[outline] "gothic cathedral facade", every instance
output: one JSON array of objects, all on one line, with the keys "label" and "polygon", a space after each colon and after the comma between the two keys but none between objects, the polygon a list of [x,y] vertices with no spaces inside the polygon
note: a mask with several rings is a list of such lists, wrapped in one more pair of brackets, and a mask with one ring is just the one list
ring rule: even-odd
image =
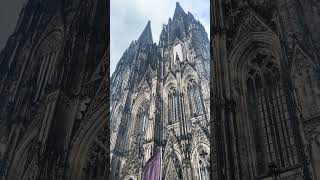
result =
[{"label": "gothic cathedral facade", "polygon": [[208,36],[200,22],[196,20],[190,12],[186,13],[177,2],[173,18],[163,27],[158,45],[152,41],[150,21],[137,41],[133,41],[123,55],[111,79],[110,101],[111,109],[111,179],[140,180],[144,165],[160,146],[162,152],[162,177],[167,180],[186,179],[196,179],[209,180],[210,160],[209,123],[210,115],[210,94],[209,90],[210,64],[210,45]]},{"label": "gothic cathedral facade", "polygon": [[24,4],[16,27],[0,55],[0,180],[40,180],[69,179],[80,180],[95,179],[102,176],[107,178],[109,170],[107,166],[109,159],[108,140],[109,132],[106,120],[108,116],[107,98],[109,73],[107,72],[108,48],[107,0],[27,0]]},{"label": "gothic cathedral facade", "polygon": [[147,160],[160,148],[162,152],[162,179],[169,180],[185,179],[244,180],[269,180],[273,179],[292,180],[320,180],[320,4],[318,0],[211,0],[211,45],[203,26],[190,13],[186,13],[177,2],[173,18],[163,27],[158,45],[153,42],[150,21],[138,39],[132,42],[120,60],[110,82],[107,66],[109,59],[107,0],[27,0],[23,8],[16,27],[5,47],[0,53],[0,180],[91,180],[110,179],[139,180]]},{"label": "gothic cathedral facade", "polygon": [[320,6],[319,1],[311,0],[307,1],[301,0],[215,0],[211,2],[212,54],[214,61],[211,65],[212,73],[212,109],[214,109],[214,119],[211,125],[211,150],[211,162],[216,166],[211,166],[213,179],[224,180],[258,179],[265,180],[269,179],[302,180],[320,179],[320,148],[319,144],[320,136],[320,68],[319,50],[320,44]]}]

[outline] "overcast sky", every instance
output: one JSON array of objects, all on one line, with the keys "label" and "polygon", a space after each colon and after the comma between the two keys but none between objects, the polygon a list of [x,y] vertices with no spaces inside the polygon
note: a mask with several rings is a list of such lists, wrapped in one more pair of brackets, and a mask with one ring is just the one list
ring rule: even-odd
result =
[{"label": "overcast sky", "polygon": [[176,4],[177,1],[178,1],[186,13],[189,11],[203,24],[209,36],[210,33],[210,0],[115,0],[110,0],[110,36],[111,40],[110,49],[110,73],[113,73],[117,64],[125,50],[129,47],[132,40],[137,40],[149,20],[151,21],[151,26],[154,42],[158,43],[163,24],[167,24],[169,18],[173,16]]},{"label": "overcast sky", "polygon": [[13,33],[16,23],[17,23],[20,11],[25,0],[1,0],[0,3],[0,52],[4,47],[6,42],[9,36]]}]

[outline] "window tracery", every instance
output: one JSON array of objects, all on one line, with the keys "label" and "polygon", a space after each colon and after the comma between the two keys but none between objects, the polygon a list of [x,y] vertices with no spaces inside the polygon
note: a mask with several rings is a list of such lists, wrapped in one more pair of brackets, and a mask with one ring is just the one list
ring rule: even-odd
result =
[{"label": "window tracery", "polygon": [[136,119],[136,124],[135,131],[136,129],[136,134],[140,135],[145,134],[146,128],[148,118],[147,114],[148,116],[148,109],[147,102],[145,102],[141,104],[137,112]]},{"label": "window tracery", "polygon": [[[148,104],[149,104],[148,100],[144,99],[138,106],[135,115],[135,120],[133,131],[130,142],[130,148],[132,151],[132,153],[138,155],[143,154],[147,154],[148,149],[146,148],[144,148],[143,143],[147,140],[148,136],[148,130],[147,132],[148,125],[148,121],[149,109]],[[144,160],[147,158],[145,157],[142,159]]]},{"label": "window tracery", "polygon": [[202,102],[201,99],[200,90],[198,85],[195,79],[191,79],[188,83],[187,86],[187,92],[189,100],[189,105],[191,117],[195,117],[200,115],[203,114]]},{"label": "window tracery", "polygon": [[38,89],[37,90],[36,97],[38,97],[42,95],[44,91],[47,84],[51,82],[50,81],[53,69],[54,59],[56,58],[57,54],[57,52],[47,52],[45,53],[39,57],[39,62],[42,62],[39,69],[40,70],[40,74],[39,72],[37,80],[37,85]]},{"label": "window tracery", "polygon": [[259,175],[265,175],[269,170],[269,165],[274,164],[281,168],[287,168],[297,163],[296,148],[295,148],[293,131],[289,114],[285,90],[282,83],[278,66],[274,61],[274,57],[271,55],[263,53],[258,53],[249,63],[247,84],[249,103],[249,108],[252,112],[252,117],[254,121],[255,129],[255,137],[258,167],[257,167]]},{"label": "window tracery", "polygon": [[179,95],[175,87],[172,86],[169,90],[168,95],[168,122],[169,124],[173,124],[177,122],[178,122],[179,118],[179,104],[178,106],[179,100]]},{"label": "window tracery", "polygon": [[55,60],[57,59],[62,41],[62,36],[59,32],[55,32],[50,35],[48,39],[44,40],[44,41],[40,46],[39,53],[35,56],[36,62],[40,62],[40,64],[36,67],[35,71],[37,71],[36,80],[37,84],[36,82],[37,88],[36,89],[35,100],[37,100],[42,97],[44,93],[47,86],[48,85],[53,85],[54,81],[55,81],[56,75],[54,72]]}]

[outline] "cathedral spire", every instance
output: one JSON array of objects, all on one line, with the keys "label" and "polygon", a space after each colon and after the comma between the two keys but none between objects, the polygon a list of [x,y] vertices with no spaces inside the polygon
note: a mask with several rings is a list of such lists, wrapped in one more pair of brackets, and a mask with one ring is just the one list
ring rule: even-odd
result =
[{"label": "cathedral spire", "polygon": [[153,42],[152,36],[151,25],[151,21],[148,21],[148,22],[145,28],[139,38],[138,42],[144,42],[150,44],[154,43]]},{"label": "cathedral spire", "polygon": [[186,14],[180,5],[180,3],[178,2],[176,2],[176,6],[173,18],[182,17],[186,16]]}]

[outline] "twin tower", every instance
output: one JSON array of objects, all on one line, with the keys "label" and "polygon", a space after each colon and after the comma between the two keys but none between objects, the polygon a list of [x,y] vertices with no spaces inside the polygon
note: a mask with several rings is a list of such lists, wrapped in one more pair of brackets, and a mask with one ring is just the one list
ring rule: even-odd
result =
[{"label": "twin tower", "polygon": [[184,179],[209,179],[210,157],[209,127],[210,99],[210,45],[207,33],[201,24],[190,12],[186,13],[177,2],[173,18],[168,20],[168,24],[163,26],[158,45],[153,43],[150,22],[148,23],[137,41],[132,42],[121,58],[111,79],[110,99],[111,113],[111,143],[110,147],[111,153],[111,179],[137,180],[141,178],[142,171],[147,161],[154,153],[159,146],[162,150],[162,177],[169,180]]}]

